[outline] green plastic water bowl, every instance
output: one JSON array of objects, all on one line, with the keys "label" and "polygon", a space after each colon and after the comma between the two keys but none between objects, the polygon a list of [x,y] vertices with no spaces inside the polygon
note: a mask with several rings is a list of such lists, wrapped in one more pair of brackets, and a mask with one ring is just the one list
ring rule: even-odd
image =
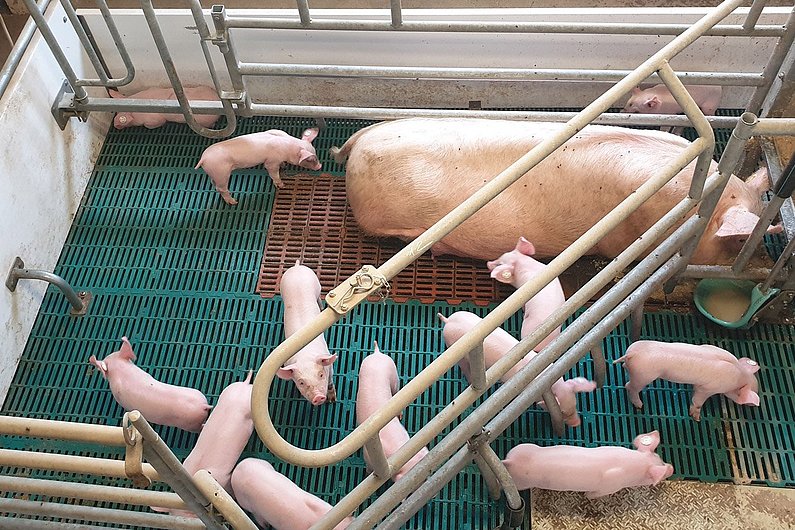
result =
[{"label": "green plastic water bowl", "polygon": [[694,302],[699,311],[710,320],[724,327],[733,329],[750,327],[753,315],[769,300],[781,290],[772,287],[763,293],[759,288],[759,284],[746,280],[710,279],[704,279],[699,282],[694,293]]}]

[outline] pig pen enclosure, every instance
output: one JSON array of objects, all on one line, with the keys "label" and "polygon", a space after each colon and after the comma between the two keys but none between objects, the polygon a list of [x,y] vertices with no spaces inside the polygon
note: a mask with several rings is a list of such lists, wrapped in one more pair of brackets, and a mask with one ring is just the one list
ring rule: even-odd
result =
[{"label": "pig pen enclosure", "polygon": [[[254,528],[252,521],[208,474],[189,475],[180,464],[196,444],[197,434],[150,424],[120,408],[88,356],[106,357],[129,336],[142,367],[159,381],[200,389],[212,405],[226,386],[256,371],[252,409],[256,430],[241,456],[265,459],[296,484],[334,506],[313,528],[332,528],[351,511],[357,518],[348,528],[474,529],[501,528],[648,528],[649,522],[696,527],[707,499],[718,500],[710,515],[722,525],[747,520],[702,484],[752,485],[790,503],[795,482],[795,345],[790,304],[795,283],[790,257],[795,226],[791,200],[781,190],[790,156],[776,139],[795,135],[795,120],[781,117],[792,94],[794,10],[728,0],[715,9],[551,10],[403,10],[396,0],[389,10],[311,10],[304,0],[293,10],[227,12],[221,5],[202,12],[198,2],[185,2],[192,10],[156,11],[144,0],[140,10],[81,10],[25,0],[44,33],[22,58],[14,79],[4,71],[3,119],[20,125],[7,143],[2,174],[9,191],[2,254],[9,267],[18,255],[30,269],[51,270],[77,292],[83,316],[73,315],[61,289],[21,278],[4,292],[3,405],[0,420],[0,528],[138,527],[143,528]],[[524,159],[515,176],[504,173],[482,188],[493,195],[589,122],[634,127],[687,126],[691,158],[720,160],[718,173],[702,172],[699,186],[652,230],[612,261],[578,259],[628,211],[616,212],[551,262],[544,273],[516,291],[494,282],[483,261],[422,253],[443,233],[427,233],[408,245],[363,235],[346,201],[345,168],[328,151],[375,121],[408,117],[478,117],[567,122],[569,128]],[[517,443],[630,446],[635,435],[659,430],[659,455],[674,468],[673,482],[587,503],[537,490],[519,495],[498,461]],[[626,371],[614,362],[636,338],[715,345],[759,362],[759,408],[743,407],[720,395],[707,400],[699,423],[689,417],[692,386],[656,381],[643,392],[645,407],[638,412],[626,398]],[[709,217],[711,192],[723,186],[730,171],[746,177],[760,157],[778,191],[733,267],[688,265],[689,241],[706,224],[695,217],[645,259],[642,250],[696,205]],[[204,150],[218,139],[277,128],[295,136],[313,125],[322,127],[314,143],[323,170],[284,169],[284,187],[277,190],[261,166],[234,171],[230,187],[240,204],[226,205],[196,163]],[[496,383],[501,374],[492,369],[471,387],[454,365],[498,325],[519,338],[522,303],[560,274],[569,300],[545,325],[564,323],[564,333],[506,384]],[[692,307],[692,278],[741,278],[781,289],[747,329],[727,329],[710,322]],[[224,114],[213,132],[171,122],[159,128],[114,129],[109,119],[115,111],[183,112],[192,121],[186,101],[111,99],[103,87],[119,86],[126,93],[168,85],[216,85],[221,102],[190,102],[191,112]],[[271,382],[280,364],[324,329],[330,352],[338,354],[334,375],[338,402],[314,408],[288,380]],[[297,259],[317,272],[327,304],[319,320],[285,341],[279,278]],[[403,392],[357,429],[355,410],[359,366],[375,343],[396,362]],[[577,397],[582,426],[563,428],[535,403],[560,374],[598,380],[601,388]],[[630,89],[664,82],[677,96],[687,116],[617,114]],[[413,445],[368,470],[360,448],[404,407],[402,419]],[[486,318],[470,335],[446,349],[438,315],[466,309]],[[682,92],[681,83],[722,85],[724,99],[716,115],[706,117]],[[431,453],[394,485],[388,477],[425,444]],[[535,332],[508,353],[516,363],[547,333]],[[154,513],[150,505],[192,509],[200,520]],[[795,526],[786,509],[763,528]],[[687,495],[700,498],[692,511],[671,508]],[[785,226],[782,234],[764,234],[772,217]],[[674,174],[663,167],[651,188]],[[758,151],[745,146],[753,135]]]}]

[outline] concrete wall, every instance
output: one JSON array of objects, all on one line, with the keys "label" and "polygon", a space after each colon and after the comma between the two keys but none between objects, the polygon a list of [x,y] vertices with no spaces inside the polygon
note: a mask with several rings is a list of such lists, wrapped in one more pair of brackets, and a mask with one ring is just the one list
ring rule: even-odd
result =
[{"label": "concrete wall", "polygon": [[[22,257],[27,267],[52,271],[57,261],[110,122],[110,114],[93,114],[87,123],[71,121],[62,132],[49,111],[64,78],[47,46],[39,37],[35,38],[0,104],[0,120],[4,132],[0,150],[0,235],[0,279],[3,283],[16,255]],[[47,286],[41,281],[22,280],[13,293],[0,286],[0,403],[3,401],[33,324]],[[80,76],[82,71],[79,43],[71,30],[61,20],[64,14],[58,6],[50,10],[53,27]]]}]

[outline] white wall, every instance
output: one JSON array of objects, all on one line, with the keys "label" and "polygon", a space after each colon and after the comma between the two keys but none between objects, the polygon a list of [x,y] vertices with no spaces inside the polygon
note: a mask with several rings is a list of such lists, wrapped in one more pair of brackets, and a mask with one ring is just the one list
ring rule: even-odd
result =
[{"label": "white wall", "polygon": [[[476,67],[633,69],[674,38],[670,36],[495,34],[273,30],[231,30],[241,62],[405,66],[469,66]],[[255,101],[269,103],[368,106],[467,107],[469,100],[480,100],[485,107],[585,106],[611,85],[588,82],[551,84],[546,82],[419,80],[387,80],[323,78],[248,77],[248,90]],[[693,23],[709,11],[704,8],[678,8],[659,9],[604,9],[404,10],[404,20],[517,21],[678,23]],[[774,44],[773,38],[703,37],[672,61],[672,66],[680,71],[761,72]],[[193,19],[187,10],[162,10],[157,16],[185,84],[210,83]],[[167,79],[145,22],[136,10],[117,10],[113,12],[138,70],[137,81],[124,91],[129,94],[146,86],[166,85]],[[99,13],[85,9],[84,13],[115,75],[120,75],[121,65]],[[312,19],[336,18],[389,20],[389,10],[311,10]],[[724,106],[743,107],[752,90],[732,87],[724,91]],[[229,15],[255,14],[269,17],[296,17],[296,10],[229,10]],[[767,24],[784,24],[789,8],[767,8],[759,22]],[[725,23],[741,25],[746,8],[728,18]],[[227,71],[216,46],[211,45],[218,70]],[[208,14],[207,24],[214,27]]]},{"label": "white wall", "polygon": [[[16,256],[21,256],[27,267],[52,271],[57,261],[110,122],[110,114],[94,113],[86,124],[71,120],[64,131],[60,130],[49,110],[63,81],[63,75],[45,43],[37,35],[0,103],[0,121],[3,133],[0,147],[0,280],[0,402],[4,399],[33,324],[47,285],[42,281],[21,280],[13,294],[4,287],[5,278]],[[63,14],[59,4],[49,10],[54,30],[80,76],[82,72],[79,43],[73,33],[62,20]]]}]

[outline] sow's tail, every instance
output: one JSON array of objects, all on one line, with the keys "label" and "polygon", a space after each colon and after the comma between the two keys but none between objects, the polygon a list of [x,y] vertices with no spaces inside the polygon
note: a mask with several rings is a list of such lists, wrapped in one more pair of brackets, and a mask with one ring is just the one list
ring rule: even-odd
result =
[{"label": "sow's tail", "polygon": [[347,140],[341,148],[340,147],[332,146],[329,150],[330,154],[336,163],[341,165],[345,163],[351,151],[360,137],[366,132],[375,127],[378,127],[382,122],[364,128],[358,131]]}]

